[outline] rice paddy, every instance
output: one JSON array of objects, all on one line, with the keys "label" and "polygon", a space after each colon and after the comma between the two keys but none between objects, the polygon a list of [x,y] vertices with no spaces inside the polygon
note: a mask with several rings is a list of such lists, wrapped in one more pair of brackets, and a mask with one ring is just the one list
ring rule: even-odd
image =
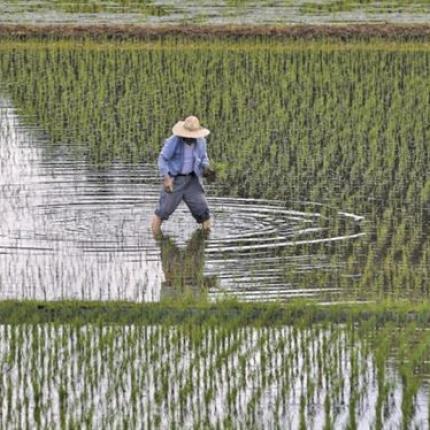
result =
[{"label": "rice paddy", "polygon": [[[10,299],[82,299],[156,301],[173,295],[180,296],[188,289],[213,299],[233,294],[245,300],[287,298],[291,297],[346,298],[337,286],[310,286],[306,288],[286,277],[284,265],[288,264],[290,273],[309,270],[314,267],[333,271],[341,263],[339,254],[335,263],[328,255],[308,251],[302,255],[282,255],[283,250],[314,244],[314,246],[357,239],[364,236],[361,217],[325,208],[326,215],[321,215],[321,205],[294,202],[294,211],[277,201],[220,197],[208,197],[215,221],[215,231],[207,238],[196,230],[185,208],[181,208],[164,228],[166,236],[162,241],[155,241],[147,227],[158,198],[159,188],[158,174],[152,165],[141,164],[134,167],[117,162],[108,168],[96,169],[87,163],[74,159],[64,144],[56,149],[49,160],[43,159],[44,138],[41,131],[24,125],[5,99],[0,110],[3,204],[0,249],[0,264],[1,270],[0,297]],[[325,226],[331,217],[338,218],[342,227],[333,232]]]},{"label": "rice paddy", "polygon": [[[179,48],[173,39],[151,43],[86,43],[76,46],[74,42],[32,43],[5,42],[0,57],[1,81],[11,107],[19,112],[19,122],[5,109],[4,132],[17,136],[15,151],[3,143],[2,149],[13,155],[4,157],[4,180],[18,197],[6,216],[16,224],[12,238],[20,237],[19,219],[40,225],[30,234],[38,237],[17,239],[17,250],[28,240],[48,253],[35,264],[27,264],[19,253],[2,255],[3,272],[16,275],[15,267],[22,267],[10,297],[18,297],[28,280],[52,278],[65,275],[65,286],[80,273],[90,295],[76,282],[77,288],[58,289],[47,297],[60,298],[59,291],[66,291],[74,297],[138,298],[150,283],[144,274],[160,272],[159,244],[150,241],[147,223],[158,193],[155,162],[163,138],[170,133],[172,118],[180,118],[183,112],[194,112],[214,129],[209,141],[209,155],[220,173],[218,183],[209,187],[216,225],[214,235],[203,243],[208,259],[205,275],[228,278],[224,291],[238,284],[242,268],[250,283],[244,287],[254,293],[265,276],[282,297],[288,284],[292,290],[332,292],[342,300],[371,300],[382,297],[420,299],[428,297],[429,264],[428,213],[429,202],[428,101],[430,51],[427,43],[368,43],[291,42],[286,44],[265,42],[186,42]],[[185,212],[179,212],[167,230],[179,247],[191,236],[182,228]],[[71,241],[81,248],[74,264],[66,263]],[[112,293],[106,275],[121,293]],[[26,292],[25,297],[41,298],[39,286],[33,296]],[[157,264],[147,266],[155,249]],[[27,188],[27,207],[20,204]],[[88,272],[79,269],[87,258]],[[48,255],[55,242],[55,259]],[[123,281],[134,293],[124,292]],[[106,205],[116,208],[106,212]]]},{"label": "rice paddy", "polygon": [[401,326],[391,322],[379,325],[372,319],[367,322],[340,324],[327,323],[283,325],[275,322],[268,326],[255,319],[244,324],[240,319],[224,319],[222,324],[199,323],[187,316],[180,324],[123,324],[117,325],[72,323],[4,324],[0,325],[1,401],[1,426],[7,428],[83,427],[88,428],[257,428],[427,428],[429,419],[428,362],[429,354],[428,331],[414,322]]},{"label": "rice paddy", "polygon": [[[259,35],[223,38],[165,34],[141,40],[53,40],[1,38],[0,43],[0,286],[0,428],[376,428],[429,428],[429,289],[430,261],[429,222],[430,46],[428,42],[375,39],[371,41],[293,40]],[[148,224],[161,186],[155,162],[162,143],[176,120],[190,113],[196,114],[212,132],[208,139],[208,154],[218,172],[217,182],[205,185],[214,220],[214,231],[208,236],[199,231],[183,206],[164,226],[164,238],[153,240]]]},{"label": "rice paddy", "polygon": [[[378,369],[382,376],[377,374],[375,360],[361,340],[354,340],[351,346],[351,333],[341,328],[299,329],[292,327],[268,328],[241,328],[172,326],[54,326],[50,325],[4,326],[0,328],[1,346],[0,360],[3,370],[1,383],[2,399],[2,428],[46,428],[60,424],[64,428],[78,426],[88,428],[230,428],[260,428],[266,426],[286,426],[296,428],[323,422],[333,427],[356,421],[371,424],[377,419],[369,410],[382,413],[375,408],[377,401],[388,409],[384,421],[390,423],[401,423],[399,409],[404,402],[399,382],[400,375],[393,369]],[[412,410],[408,420],[419,423],[427,419],[422,408],[417,417]],[[419,403],[428,403],[424,389],[415,393]],[[354,396],[354,406],[349,408],[350,398]]]},{"label": "rice paddy", "polygon": [[203,23],[212,25],[237,24],[263,24],[359,22],[428,23],[430,12],[429,0],[418,0],[414,1],[402,0],[381,1],[371,0],[329,0],[323,1],[301,0],[273,0],[269,1],[243,0],[220,0],[206,1],[184,0],[94,0],[69,1],[64,0],[1,0],[0,4],[1,22],[36,23],[76,23],[97,24],[101,23],[114,24],[154,24]]}]

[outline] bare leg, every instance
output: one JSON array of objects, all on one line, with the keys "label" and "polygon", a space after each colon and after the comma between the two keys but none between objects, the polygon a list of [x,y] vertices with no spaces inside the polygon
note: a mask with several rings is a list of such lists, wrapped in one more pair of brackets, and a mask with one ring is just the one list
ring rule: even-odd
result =
[{"label": "bare leg", "polygon": [[202,227],[203,231],[210,231],[212,227],[211,219],[210,218],[206,220],[202,223]]},{"label": "bare leg", "polygon": [[161,234],[161,227],[162,221],[160,217],[158,215],[154,214],[153,219],[152,217],[151,227],[154,238],[157,239]]}]

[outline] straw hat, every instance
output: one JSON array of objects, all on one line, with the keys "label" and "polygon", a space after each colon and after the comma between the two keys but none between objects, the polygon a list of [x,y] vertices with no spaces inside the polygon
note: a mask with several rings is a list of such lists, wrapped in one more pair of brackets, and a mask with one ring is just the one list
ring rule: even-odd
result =
[{"label": "straw hat", "polygon": [[206,137],[210,132],[209,130],[201,126],[199,120],[196,116],[189,116],[183,121],[178,121],[172,129],[174,135],[182,137],[197,138]]}]

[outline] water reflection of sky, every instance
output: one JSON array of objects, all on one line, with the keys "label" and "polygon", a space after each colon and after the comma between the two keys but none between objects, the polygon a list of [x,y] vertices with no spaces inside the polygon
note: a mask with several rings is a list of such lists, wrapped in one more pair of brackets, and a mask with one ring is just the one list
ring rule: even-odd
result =
[{"label": "water reflection of sky", "polygon": [[[206,1],[186,0],[155,0],[142,6],[142,2],[136,6],[136,2],[130,2],[126,5],[117,2],[97,1],[91,4],[81,2],[80,6],[71,2],[58,2],[53,8],[53,2],[44,0],[33,0],[11,1],[0,0],[1,22],[12,23],[45,23],[116,24],[149,24],[193,22],[197,24],[228,24],[305,23],[357,22],[429,23],[430,9],[427,1],[405,2],[398,6],[378,1],[369,2],[364,5],[355,5],[347,10],[339,10],[335,7],[330,8],[317,7],[321,5],[337,5],[337,1],[303,0],[273,0],[265,2],[254,0],[239,1],[217,0]],[[90,9],[96,4],[95,10]]]},{"label": "water reflection of sky", "polygon": [[362,236],[361,218],[351,214],[336,212],[332,213],[347,226],[343,232],[333,232],[323,224],[326,216],[317,211],[289,209],[279,202],[261,200],[209,197],[214,220],[214,230],[207,239],[196,233],[196,224],[183,204],[163,228],[166,237],[161,241],[155,241],[150,233],[149,222],[159,193],[159,180],[155,166],[141,165],[131,167],[118,163],[103,169],[92,168],[85,160],[75,160],[70,154],[70,147],[53,146],[42,132],[22,119],[4,98],[0,103],[0,157],[1,163],[0,186],[0,298],[58,299],[63,298],[150,301],[158,301],[161,297],[176,296],[188,290],[193,294],[207,292],[213,298],[226,294],[238,295],[244,300],[285,298],[300,296],[322,298],[322,294],[336,296],[340,291],[336,285],[309,285],[304,289],[290,281],[287,269],[296,273],[312,270],[342,272],[344,262],[340,259],[334,261],[323,253],[286,253],[282,251],[304,245],[351,241]]},{"label": "water reflection of sky", "polygon": [[[157,428],[225,428],[222,423],[233,422],[235,428],[254,428],[323,429],[328,421],[334,429],[349,429],[352,421],[358,429],[381,428],[388,429],[410,428],[428,429],[429,395],[427,385],[414,373],[416,387],[410,415],[405,418],[404,412],[408,402],[404,376],[396,362],[388,361],[388,352],[372,350],[355,332],[341,326],[318,328],[282,327],[201,327],[129,325],[40,325],[0,325],[0,354],[7,405],[17,399],[25,399],[31,405],[36,403],[46,428],[58,428],[59,416],[73,417],[76,422],[84,422],[91,413],[92,428],[123,428],[126,420],[132,418],[132,428],[147,428],[146,423],[158,422]],[[0,428],[23,428],[17,422],[18,413],[5,413],[0,415]],[[28,428],[38,428],[38,411],[25,414]],[[73,394],[72,401],[58,402],[62,391]],[[387,360],[382,373],[377,364],[381,357]],[[10,360],[10,351],[23,359]],[[23,402],[16,400],[18,411]]]}]

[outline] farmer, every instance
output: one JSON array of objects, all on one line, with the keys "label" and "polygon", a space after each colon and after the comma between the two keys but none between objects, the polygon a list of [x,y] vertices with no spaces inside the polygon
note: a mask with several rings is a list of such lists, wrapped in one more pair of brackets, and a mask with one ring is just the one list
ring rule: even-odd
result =
[{"label": "farmer", "polygon": [[158,163],[163,183],[158,206],[153,217],[151,226],[154,237],[158,237],[161,232],[161,225],[175,210],[183,199],[196,221],[201,224],[204,231],[209,231],[211,227],[210,213],[201,181],[202,176],[213,177],[214,173],[209,167],[209,162],[207,154],[205,137],[211,133],[208,129],[201,127],[199,120],[196,116],[189,116],[183,121],[178,121],[172,129],[173,135],[166,140],[159,156]]}]

